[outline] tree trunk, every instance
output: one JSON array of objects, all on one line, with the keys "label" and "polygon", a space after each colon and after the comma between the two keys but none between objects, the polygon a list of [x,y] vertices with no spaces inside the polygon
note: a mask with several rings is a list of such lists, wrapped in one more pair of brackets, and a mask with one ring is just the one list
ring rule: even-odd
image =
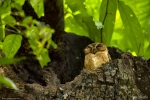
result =
[{"label": "tree trunk", "polygon": [[27,1],[23,7],[27,15],[33,16],[33,18],[37,19],[44,22],[48,24],[53,28],[54,28],[56,32],[54,36],[53,35],[53,40],[57,43],[58,47],[57,49],[51,49],[49,54],[52,61],[45,68],[41,68],[38,62],[33,55],[27,53],[24,47],[22,46],[18,54],[18,56],[26,55],[28,59],[19,63],[13,65],[0,67],[4,72],[2,73],[13,80],[20,90],[19,91],[15,91],[4,86],[2,88],[0,92],[0,97],[3,99],[10,99],[33,100],[65,100],[63,99],[70,100],[134,100],[148,100],[150,97],[150,89],[149,85],[150,81],[150,60],[145,60],[141,57],[134,57],[129,53],[124,53],[120,50],[113,47],[108,47],[112,60],[108,63],[104,64],[103,67],[93,71],[86,70],[84,67],[84,54],[83,49],[89,44],[93,42],[86,37],[80,36],[70,33],[69,34],[63,31],[64,25],[63,20],[63,4],[62,0],[46,0],[45,5],[45,15],[43,18],[39,19],[37,17],[29,3]]}]

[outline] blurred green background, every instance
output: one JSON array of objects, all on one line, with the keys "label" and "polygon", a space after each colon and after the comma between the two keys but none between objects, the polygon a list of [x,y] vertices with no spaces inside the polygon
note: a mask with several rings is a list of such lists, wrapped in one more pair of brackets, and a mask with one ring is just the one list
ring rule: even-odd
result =
[{"label": "blurred green background", "polygon": [[[70,32],[72,32],[78,35],[90,37],[93,41],[101,41],[101,37],[100,33],[101,29],[99,28],[106,28],[107,30],[111,30],[110,28],[113,26],[110,26],[111,22],[111,17],[108,17],[108,19],[104,19],[109,23],[104,25],[103,22],[100,22],[100,16],[102,16],[102,14],[106,6],[107,14],[110,13],[111,16],[111,12],[107,12],[109,11],[115,7],[117,8],[116,10],[116,14],[112,13],[116,18],[115,19],[117,20],[113,21],[114,26],[114,30],[112,30],[112,34],[108,33],[102,34],[103,35],[107,35],[102,37],[105,40],[109,38],[110,38],[107,43],[107,41],[102,41],[107,45],[110,46],[114,46],[121,49],[121,50],[125,52],[128,51],[132,53],[133,55],[142,56],[147,59],[150,58],[150,29],[150,0],[99,0],[64,0],[64,5],[65,25],[65,31]],[[106,5],[105,4],[104,6],[105,2],[107,2]],[[111,5],[110,1],[111,2],[113,3]],[[96,25],[94,24],[97,23]]]}]

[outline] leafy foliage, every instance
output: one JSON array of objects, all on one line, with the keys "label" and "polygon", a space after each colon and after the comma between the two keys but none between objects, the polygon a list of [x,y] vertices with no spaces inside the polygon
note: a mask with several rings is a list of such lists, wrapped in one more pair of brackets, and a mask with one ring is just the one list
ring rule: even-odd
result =
[{"label": "leafy foliage", "polygon": [[18,89],[14,83],[8,78],[4,77],[0,75],[0,84],[1,82],[0,86],[0,88],[2,84],[4,84],[13,89],[18,90]]},{"label": "leafy foliage", "polygon": [[[6,2],[4,2],[0,1],[0,32],[1,32],[0,36],[0,40],[2,40],[5,36],[5,31],[4,30],[5,24],[3,24],[3,18],[9,14],[10,14],[11,7],[9,6],[11,2],[11,0],[6,0]],[[3,3],[3,4],[2,5],[2,3]]]},{"label": "leafy foliage", "polygon": [[55,49],[58,46],[51,40],[52,36],[52,33],[54,33],[54,30],[49,28],[49,26],[44,24],[45,23],[39,22],[36,20],[32,19],[32,17],[27,17],[23,20],[22,24],[25,28],[26,26],[27,31],[26,29],[25,34],[28,39],[29,44],[33,51],[33,54],[35,54],[37,59],[38,59],[41,66],[42,67],[46,66],[49,61],[50,63],[50,59],[48,54],[48,50],[51,44]]},{"label": "leafy foliage", "polygon": [[[149,21],[150,15],[150,6],[149,8],[150,1],[148,0],[96,0],[77,0],[73,2],[68,0],[65,0],[65,8],[64,6],[65,12],[65,29],[66,31],[70,31],[76,33],[76,34],[86,36],[90,38],[94,41],[100,41],[105,43],[105,44],[118,47],[124,51],[129,51],[133,53],[135,55],[140,55],[146,57],[144,58],[149,58],[150,56],[149,52],[150,48],[149,40],[150,31],[149,27],[150,27]],[[88,20],[85,26],[82,20],[81,23],[77,23],[78,21],[82,19],[86,14],[86,17],[91,17],[92,21],[96,23],[97,22],[101,22],[104,27],[101,27],[101,29],[96,29],[97,26],[88,22]],[[76,15],[73,13],[77,13],[75,12],[81,12]],[[81,4],[79,5],[75,7],[76,4]],[[76,16],[81,16],[77,18],[76,20]],[[87,25],[92,27],[87,27]],[[77,28],[80,27],[80,30]],[[71,6],[74,5],[74,7]]]},{"label": "leafy foliage", "polygon": [[[130,36],[131,36],[132,39],[130,40],[133,47],[133,48],[138,55],[140,53],[140,50],[138,49],[144,49],[142,48],[144,41],[143,43],[144,36],[143,36],[144,34],[142,33],[141,26],[136,16],[130,7],[126,5],[124,5],[124,3],[120,1],[121,2],[117,2],[119,3],[118,8],[120,12],[121,17],[125,28],[127,32],[125,33],[128,35],[125,35],[127,39],[129,35]],[[143,52],[142,50],[141,51]]]},{"label": "leafy foliage", "polygon": [[101,41],[105,43],[107,45],[110,43],[114,27],[115,20],[117,7],[117,0],[103,0],[101,5],[102,5],[100,9],[100,19],[99,17],[100,23],[101,21],[104,25],[104,29],[103,27],[100,31],[101,37]]},{"label": "leafy foliage", "polygon": [[23,36],[15,34],[11,34],[6,36],[2,45],[2,52],[5,54],[6,58],[13,58],[14,56],[17,52],[21,45],[22,37]]},{"label": "leafy foliage", "polygon": [[43,1],[45,0],[30,0],[30,4],[31,4],[34,10],[37,14],[39,18],[42,16],[44,16],[44,6]]},{"label": "leafy foliage", "polygon": [[[49,27],[49,26],[42,22],[40,22],[34,19],[33,20],[31,16],[25,16],[24,12],[22,9],[22,5],[24,4],[25,0],[22,0],[21,2],[18,0],[13,1],[9,0],[7,0],[3,2],[1,0],[0,5],[0,24],[1,24],[0,28],[1,36],[0,34],[1,46],[2,46],[1,48],[6,58],[13,58],[21,46],[22,36],[24,36],[27,38],[31,48],[32,48],[33,52],[33,54],[35,54],[37,59],[38,59],[41,66],[42,67],[46,66],[49,61],[50,63],[50,59],[48,54],[48,50],[51,44],[55,49],[57,47],[55,43],[51,40],[52,36],[52,33],[54,33],[54,30]],[[39,18],[44,15],[44,9],[43,4],[44,0],[30,0],[30,2],[34,10],[37,14]],[[4,30],[6,30],[8,29],[4,27],[7,25],[8,25],[14,29],[16,30],[12,32],[16,34],[8,33],[11,35],[4,36],[6,35]],[[16,21],[16,19],[12,16],[18,16],[22,17],[23,20],[21,21]],[[25,28],[25,30],[20,30],[14,26],[20,26]],[[14,8],[18,10],[12,13],[11,8]]]},{"label": "leafy foliage", "polygon": [[[25,59],[25,57],[18,58],[14,58],[20,47],[21,47],[22,37],[26,37],[28,40],[30,46],[33,51],[31,52],[35,55],[39,62],[41,66],[42,67],[46,66],[49,61],[50,63],[49,53],[48,55],[48,50],[51,44],[55,49],[57,46],[52,40],[52,33],[54,33],[54,30],[50,28],[51,27],[42,22],[40,22],[34,19],[33,20],[31,16],[25,16],[24,12],[22,9],[22,7],[25,2],[25,0],[0,0],[0,48],[4,54],[6,56],[0,58],[0,63],[1,65],[8,64],[12,64],[14,63]],[[30,0],[30,2],[34,10],[38,16],[39,18],[44,15],[44,9],[43,4],[44,0]],[[0,83],[7,85],[9,87],[17,90],[17,88],[13,82],[9,79],[5,77],[1,76],[0,77]],[[16,16],[22,17],[22,21],[18,21],[13,17]],[[24,27],[24,30],[21,30],[15,26]],[[7,29],[6,26],[6,25],[10,27],[15,30],[13,30]],[[12,8],[16,10],[15,11],[11,11]]]},{"label": "leafy foliage", "polygon": [[19,62],[19,61],[27,59],[24,57],[20,57],[22,58],[0,58],[0,63],[1,65],[12,64],[15,62]]},{"label": "leafy foliage", "polygon": [[64,30],[69,31],[70,31],[70,29],[77,34],[80,35],[81,35],[82,32],[82,36],[83,35],[91,37],[92,40],[99,41],[100,39],[100,35],[98,36],[94,35],[97,34],[99,31],[96,26],[94,21],[93,20],[92,16],[89,16],[88,12],[86,12],[86,9],[84,5],[84,0],[77,0],[69,1],[71,0],[66,0],[65,3],[65,16],[66,22],[65,20],[66,29]]},{"label": "leafy foliage", "polygon": [[149,37],[150,31],[150,5],[149,7],[150,3],[150,0],[144,0],[144,3],[143,0],[139,0],[132,3],[137,5],[135,6],[137,7],[132,7],[131,3],[130,5],[133,9],[135,12],[142,27],[142,30],[144,34],[144,40],[143,38],[144,46],[144,57],[149,58],[150,56],[149,49],[150,51],[150,41],[149,43],[150,39]]}]

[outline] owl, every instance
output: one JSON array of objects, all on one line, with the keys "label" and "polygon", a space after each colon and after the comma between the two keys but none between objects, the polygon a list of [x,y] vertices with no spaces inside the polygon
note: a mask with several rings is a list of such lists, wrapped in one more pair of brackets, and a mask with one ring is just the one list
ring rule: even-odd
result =
[{"label": "owl", "polygon": [[102,63],[103,64],[110,61],[110,57],[108,53],[108,50],[105,44],[97,42],[98,43],[94,43],[90,44],[84,49],[85,55],[84,65],[86,69],[90,70],[94,70],[98,68],[98,67],[102,67]]}]

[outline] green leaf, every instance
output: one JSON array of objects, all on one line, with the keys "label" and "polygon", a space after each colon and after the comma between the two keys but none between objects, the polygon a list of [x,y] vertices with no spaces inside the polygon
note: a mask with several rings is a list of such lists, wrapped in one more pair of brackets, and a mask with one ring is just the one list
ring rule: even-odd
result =
[{"label": "green leaf", "polygon": [[17,3],[21,5],[19,6],[22,6],[24,4],[25,0],[14,0],[16,4]]},{"label": "green leaf", "polygon": [[71,0],[65,0],[65,2],[68,7],[66,7],[67,14],[65,16],[66,22],[65,20],[66,29],[64,30],[69,31],[71,31],[79,35],[82,35],[87,36],[91,33],[88,33],[88,31],[85,20],[83,23],[84,16],[85,17],[89,16],[86,11],[85,6],[83,3],[84,3],[84,0],[75,0],[69,1]]},{"label": "green leaf", "polygon": [[48,50],[44,48],[43,47],[39,55],[37,55],[37,59],[38,59],[41,66],[42,67],[47,66],[48,62],[50,62],[51,61],[49,57]]},{"label": "green leaf", "polygon": [[14,81],[12,81],[8,78],[0,75],[0,84],[3,84],[13,89],[18,90],[18,89],[14,83],[12,82]]},{"label": "green leaf", "polygon": [[24,18],[22,22],[22,25],[27,28],[30,28],[33,22],[33,20],[31,16],[28,16]]},{"label": "green leaf", "polygon": [[11,0],[5,0],[5,2],[3,2],[0,6],[0,16],[4,14],[12,12],[11,11],[11,5],[10,7]]},{"label": "green leaf", "polygon": [[101,0],[85,0],[84,4],[86,9],[87,9],[88,14],[92,16],[93,16],[94,20],[95,21],[99,21],[99,13],[101,2]]},{"label": "green leaf", "polygon": [[[16,3],[12,3],[11,6],[13,8],[15,8],[20,11],[22,10],[22,6],[20,4]],[[15,0],[15,1],[16,1],[17,0]]]},{"label": "green leaf", "polygon": [[0,42],[0,49],[2,49],[2,42]]},{"label": "green leaf", "polygon": [[129,38],[129,42],[131,42],[133,48],[138,55],[142,54],[143,53],[144,35],[142,32],[141,26],[136,16],[130,7],[124,4],[123,2],[119,1],[118,3],[118,7],[121,17],[122,21],[126,31],[127,38]]},{"label": "green leaf", "polygon": [[51,45],[54,46],[52,47],[56,49],[57,48],[57,44],[52,40],[51,41]]},{"label": "green leaf", "polygon": [[67,18],[65,21],[65,31],[69,32],[73,32],[78,35],[85,36],[90,36],[88,34],[86,25],[83,23],[80,22],[82,21],[79,21],[81,24],[82,25],[78,24],[78,20],[76,20],[73,18]]},{"label": "green leaf", "polygon": [[22,60],[23,60],[27,59],[24,57],[20,57],[22,58],[0,58],[0,63],[1,65],[8,64],[12,64],[18,62]]},{"label": "green leaf", "polygon": [[[72,1],[68,0],[64,0],[66,1],[66,5],[67,3],[70,9],[71,7],[72,12],[75,12],[79,10],[79,8],[81,12],[86,10],[85,9],[85,8],[83,4],[85,1],[86,0],[70,0]],[[85,13],[86,13],[86,12],[85,11]]]},{"label": "green leaf", "polygon": [[[36,57],[38,60],[41,66],[42,67],[46,66],[48,62],[50,62],[51,61],[49,57],[48,50],[44,48],[42,44],[40,44],[42,43],[34,39],[30,39],[28,40],[31,47],[33,51],[33,54],[37,56]],[[37,50],[37,48],[38,48],[38,49]]]},{"label": "green leaf", "polygon": [[4,40],[2,50],[3,53],[5,54],[6,58],[13,58],[14,56],[17,52],[21,45],[22,37],[21,35],[14,34],[10,34],[9,36],[8,34]]},{"label": "green leaf", "polygon": [[4,26],[6,25],[3,25],[2,20],[0,15],[0,41],[2,41],[5,36]]},{"label": "green leaf", "polygon": [[101,41],[107,45],[109,45],[111,40],[114,28],[115,19],[116,19],[117,4],[117,0],[103,0],[102,3],[100,11],[100,23],[101,21],[104,26],[105,27],[100,30],[101,38],[102,40]]},{"label": "green leaf", "polygon": [[104,20],[107,12],[106,12],[108,4],[108,0],[102,0],[101,6],[100,9],[100,16],[99,14],[100,19],[99,17],[100,22],[104,23]]},{"label": "green leaf", "polygon": [[34,10],[40,19],[41,16],[44,16],[44,2],[43,4],[44,0],[30,0],[30,4],[31,4]]},{"label": "green leaf", "polygon": [[90,38],[95,41],[100,41],[100,37],[98,33],[99,33],[99,31],[96,26],[94,21],[93,21],[91,16],[86,16],[88,17],[83,17],[83,19],[82,19],[85,24],[87,27]]},{"label": "green leaf", "polygon": [[149,4],[150,6],[150,0],[146,0],[142,1],[144,0],[139,0],[137,3],[136,9],[137,7],[137,11],[138,15],[137,13],[138,19],[141,21],[139,22],[143,24],[143,28],[144,27],[148,26],[144,24],[148,24],[149,20],[150,10]]},{"label": "green leaf", "polygon": [[[84,4],[85,2],[85,0],[75,0],[69,1],[71,0],[66,0],[66,2],[65,2],[68,6],[68,7],[66,11],[67,11],[69,12],[66,12],[70,14],[66,14],[65,19],[66,17],[66,23],[65,21],[66,29],[64,30],[69,31],[67,30],[74,32],[79,35],[79,34],[81,35],[88,36],[94,41],[98,41],[100,40],[99,36],[99,32],[96,26],[92,16],[89,15],[86,9]],[[70,10],[71,8],[71,12]],[[70,23],[71,22],[73,23]]]},{"label": "green leaf", "polygon": [[9,15],[5,17],[1,20],[5,23],[3,24],[10,24],[8,25],[16,24],[16,22],[15,18],[10,15]]}]

